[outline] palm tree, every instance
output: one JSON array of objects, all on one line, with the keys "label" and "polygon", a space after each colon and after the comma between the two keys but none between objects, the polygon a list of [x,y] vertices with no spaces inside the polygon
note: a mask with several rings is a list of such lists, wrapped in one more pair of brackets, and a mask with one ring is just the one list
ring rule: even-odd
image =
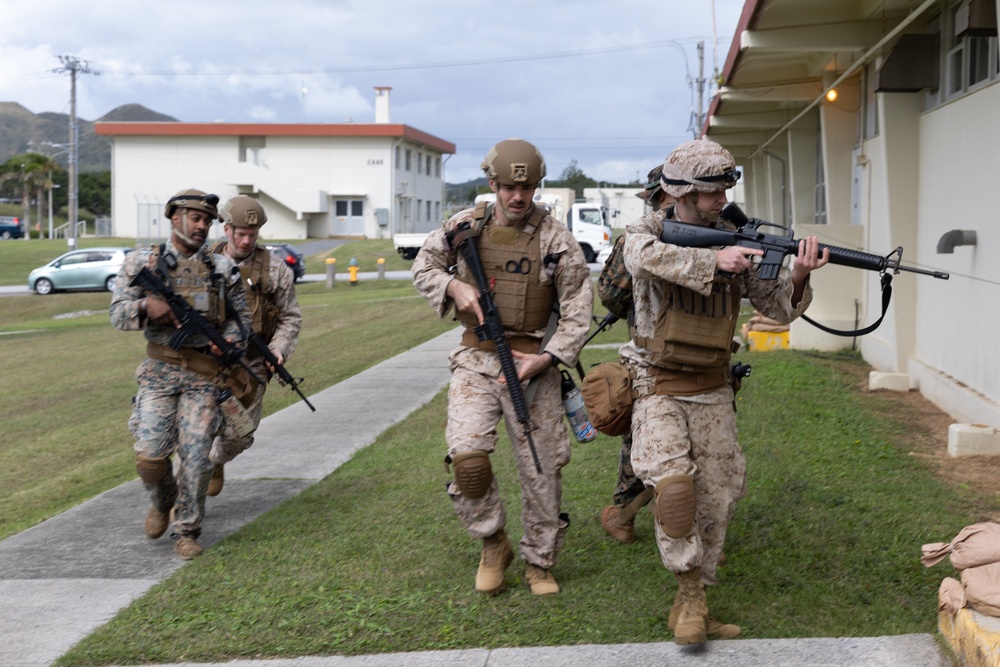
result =
[{"label": "palm tree", "polygon": [[13,156],[0,166],[0,183],[11,181],[16,181],[21,191],[22,204],[24,213],[25,239],[30,238],[30,203],[33,192],[39,201],[39,222],[41,218],[40,209],[42,195],[47,189],[52,187],[51,172],[62,168],[52,158],[43,154],[29,151],[23,154]]}]

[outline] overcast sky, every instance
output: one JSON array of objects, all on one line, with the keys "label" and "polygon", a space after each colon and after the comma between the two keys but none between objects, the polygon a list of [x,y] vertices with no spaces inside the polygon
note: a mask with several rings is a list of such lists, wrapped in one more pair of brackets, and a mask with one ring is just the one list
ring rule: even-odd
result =
[{"label": "overcast sky", "polygon": [[520,0],[487,2],[479,0],[244,0],[240,1],[0,0],[0,101],[18,102],[33,112],[70,112],[70,79],[57,55],[73,55],[100,73],[78,75],[77,116],[92,121],[123,104],[136,103],[186,122],[367,123],[374,122],[374,86],[391,86],[390,122],[405,124],[454,143],[458,152],[445,163],[445,180],[455,183],[481,176],[478,166],[490,145],[515,135],[536,143],[545,157],[551,177],[558,177],[571,161],[596,180],[628,182],[641,178],[677,144],[691,138],[691,114],[696,109],[695,82],[699,76],[698,42],[704,42],[704,77],[709,90],[714,69],[722,69],[744,1],[740,0]]}]

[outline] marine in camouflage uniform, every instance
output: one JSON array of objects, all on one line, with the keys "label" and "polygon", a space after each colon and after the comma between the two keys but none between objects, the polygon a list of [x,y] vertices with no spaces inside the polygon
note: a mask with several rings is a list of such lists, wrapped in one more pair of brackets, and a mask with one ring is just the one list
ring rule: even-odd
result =
[{"label": "marine in camouflage uniform", "polygon": [[[622,442],[619,454],[618,476],[613,496],[613,504],[605,507],[601,514],[601,525],[608,534],[620,542],[626,544],[635,542],[634,519],[639,510],[648,504],[654,492],[647,488],[634,472],[631,461],[632,441],[631,431],[626,431],[622,436]],[[655,211],[666,208],[673,199],[664,193],[661,181],[662,165],[658,165],[649,171],[646,186],[636,196],[644,200]],[[634,316],[629,312],[629,320]]]},{"label": "marine in camouflage uniform", "polygon": [[[247,323],[261,338],[281,365],[285,364],[296,348],[302,321],[301,311],[295,293],[293,272],[283,262],[273,257],[269,251],[256,243],[260,228],[267,220],[265,209],[255,198],[239,194],[227,201],[220,211],[220,219],[224,224],[227,241],[215,245],[213,252],[224,254],[239,265],[252,320]],[[225,426],[223,432],[214,441],[210,455],[214,468],[207,492],[209,496],[217,496],[224,486],[224,466],[254,443],[254,432],[242,437]],[[267,383],[257,386],[247,407],[254,429],[259,425]],[[269,380],[273,371],[267,367],[262,356],[251,346],[248,350],[246,360],[258,378]]]},{"label": "marine in camouflage uniform", "polygon": [[726,191],[740,178],[731,154],[713,141],[697,140],[681,144],[664,162],[662,180],[665,192],[677,200],[670,208],[645,215],[637,224],[627,227],[623,261],[632,275],[635,317],[632,339],[619,350],[633,376],[632,463],[635,473],[654,494],[655,533],[662,562],[678,578],[678,590],[667,621],[677,644],[700,644],[709,635],[728,637],[739,635],[740,627],[717,622],[709,617],[704,585],[713,585],[728,525],[737,502],[746,492],[745,458],[738,441],[732,388],[727,375],[741,299],[748,298],[757,310],[780,322],[788,322],[803,313],[813,297],[808,282],[809,272],[828,263],[828,251],[820,255],[816,237],[802,240],[794,267],[775,280],[761,280],[751,260],[763,252],[734,246],[718,249],[680,247],[660,241],[664,218],[705,226],[726,227],[719,215],[726,202]]},{"label": "marine in camouflage uniform", "polygon": [[[482,166],[498,199],[495,206],[482,205],[458,213],[428,237],[413,264],[414,285],[442,317],[454,309],[467,330],[460,345],[450,354],[451,377],[446,434],[449,464],[454,464],[455,479],[446,486],[457,515],[471,537],[483,540],[483,550],[475,586],[477,591],[492,595],[503,589],[505,571],[514,558],[505,530],[506,516],[500,490],[488,460],[498,441],[496,426],[503,417],[513,446],[522,492],[522,522],[525,530],[518,549],[526,562],[525,581],[534,595],[556,594],[560,589],[552,574],[570,518],[560,512],[562,484],[561,469],[570,461],[570,445],[561,399],[561,376],[555,364],[575,365],[590,326],[594,292],[584,255],[567,228],[532,203],[534,191],[546,172],[543,159],[531,143],[511,138],[493,146]],[[497,304],[523,387],[529,379],[536,383],[528,408],[542,474],[538,474],[501,373],[501,366],[492,341],[479,342],[473,329],[482,322],[478,288],[460,252],[449,244],[448,236],[462,221],[481,228],[474,239],[488,279],[494,280]],[[560,311],[553,331],[548,325],[555,301]],[[543,343],[548,328],[551,336]]]},{"label": "marine in camouflage uniform", "polygon": [[[212,322],[229,342],[242,341],[245,336],[237,318],[250,318],[238,271],[227,257],[210,253],[204,244],[210,224],[217,215],[218,197],[189,188],[169,199],[164,212],[173,227],[169,243],[129,253],[117,277],[110,307],[110,320],[116,328],[126,331],[142,330],[147,340],[147,356],[134,373],[139,386],[128,426],[135,437],[136,469],[148,492],[152,504],[143,526],[150,539],[162,536],[170,524],[177,554],[188,560],[203,552],[197,543],[204,513],[206,489],[213,469],[208,454],[222,421],[218,399],[230,372],[219,363],[209,339],[202,334],[191,334],[177,352],[166,345],[177,329],[176,319],[167,303],[129,284],[143,267],[161,271],[175,290]],[[248,377],[244,374],[233,374],[233,381],[239,378],[245,391]],[[224,300],[229,300],[235,312],[226,309]],[[176,473],[171,457],[177,455]]]}]

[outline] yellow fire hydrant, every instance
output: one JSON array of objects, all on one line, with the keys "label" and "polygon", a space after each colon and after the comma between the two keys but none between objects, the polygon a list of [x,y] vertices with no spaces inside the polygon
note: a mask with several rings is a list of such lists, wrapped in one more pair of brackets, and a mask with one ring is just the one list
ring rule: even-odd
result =
[{"label": "yellow fire hydrant", "polygon": [[349,263],[349,281],[351,286],[356,286],[358,282],[358,263],[356,258],[352,257]]}]

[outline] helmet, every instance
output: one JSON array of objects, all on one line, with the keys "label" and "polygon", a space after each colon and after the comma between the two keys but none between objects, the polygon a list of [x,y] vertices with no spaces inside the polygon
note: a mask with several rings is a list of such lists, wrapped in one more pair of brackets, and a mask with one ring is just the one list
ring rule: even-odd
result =
[{"label": "helmet", "polygon": [[546,176],[546,170],[544,160],[535,146],[527,141],[515,138],[509,138],[498,143],[490,149],[481,166],[487,177],[503,185],[528,184],[537,184]]},{"label": "helmet", "polygon": [[661,192],[663,187],[661,181],[663,169],[662,165],[658,165],[648,172],[647,183],[644,187],[644,190],[635,196],[648,202]]},{"label": "helmet", "polygon": [[219,196],[212,194],[206,194],[205,192],[195,189],[186,189],[180,191],[170,198],[165,207],[165,217],[169,219],[171,218],[176,208],[181,208],[192,209],[204,212],[212,219],[218,218],[218,211],[217,207],[219,200]]},{"label": "helmet", "polygon": [[229,199],[223,207],[220,213],[220,220],[224,223],[237,227],[258,228],[268,221],[263,207],[257,199],[244,195],[238,195]]},{"label": "helmet", "polygon": [[707,139],[699,139],[683,143],[667,156],[662,169],[661,183],[666,194],[678,198],[692,192],[716,192],[733,187],[742,174],[735,168],[735,161],[731,153],[720,145]]}]

